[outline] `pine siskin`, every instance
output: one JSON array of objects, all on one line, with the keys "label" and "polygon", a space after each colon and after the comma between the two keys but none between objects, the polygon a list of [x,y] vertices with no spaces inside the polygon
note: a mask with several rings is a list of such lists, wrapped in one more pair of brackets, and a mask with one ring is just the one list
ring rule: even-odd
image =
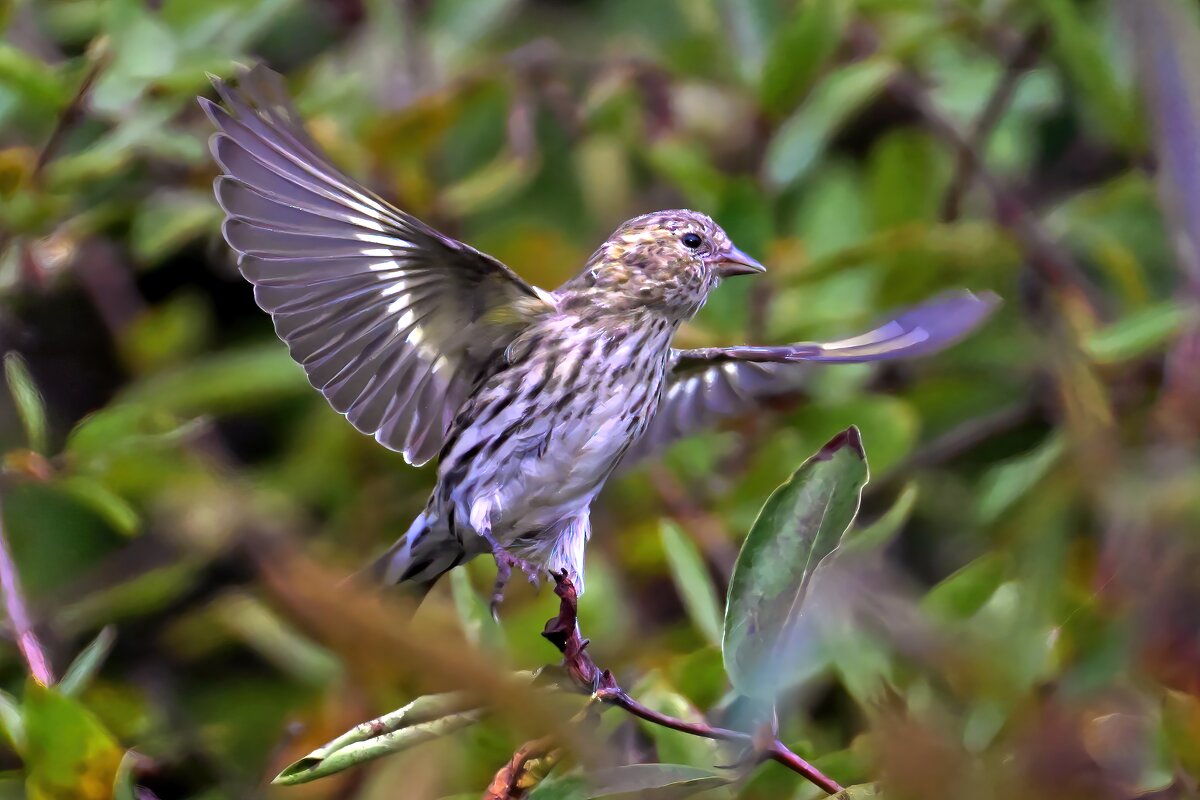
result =
[{"label": "pine siskin", "polygon": [[215,194],[226,215],[223,232],[263,308],[313,384],[353,425],[417,466],[438,455],[437,484],[422,514],[376,564],[383,580],[428,586],[446,571],[481,553],[492,553],[499,567],[494,605],[515,565],[535,581],[540,570],[566,571],[580,590],[591,503],[615,469],[723,417],[753,411],[764,399],[796,389],[797,361],[861,362],[936,351],[978,326],[996,304],[994,295],[946,294],[862,335],[836,342],[673,350],[672,336],[725,277],[763,272],[764,267],[737,248],[708,216],[689,210],[660,211],[628,220],[599,247],[578,275],[551,293],[528,284],[505,265],[402,212],[337,170],[307,135],[276,74],[260,66],[240,74],[237,86],[213,79],[225,107],[199,100],[217,129],[210,148],[223,173],[215,182]]}]

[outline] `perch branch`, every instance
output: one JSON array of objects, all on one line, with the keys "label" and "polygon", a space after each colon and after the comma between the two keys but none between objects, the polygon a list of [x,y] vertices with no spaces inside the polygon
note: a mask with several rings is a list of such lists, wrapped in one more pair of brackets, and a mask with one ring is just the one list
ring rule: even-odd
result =
[{"label": "perch branch", "polygon": [[[993,90],[974,125],[968,141],[972,152],[983,152],[994,129],[998,125],[1014,96],[1022,78],[1034,63],[1047,38],[1047,29],[1043,26],[1038,26],[1016,46],[1007,60],[1003,74]],[[961,204],[973,177],[972,160],[960,150],[954,168],[954,176],[944,199],[941,212],[942,221],[949,222],[959,218]]]},{"label": "perch branch", "polygon": [[[548,621],[542,635],[563,653],[563,667],[574,682],[598,701],[621,708],[631,715],[651,723],[684,733],[708,739],[741,743],[750,746],[755,746],[755,737],[748,733],[677,719],[650,709],[633,698],[621,688],[609,670],[599,668],[586,651],[589,642],[581,636],[578,626],[576,589],[564,572],[555,576],[555,593],[560,599],[559,614]],[[800,775],[831,795],[842,791],[842,787],[792,751],[776,737],[754,751],[758,761],[773,760]]]}]

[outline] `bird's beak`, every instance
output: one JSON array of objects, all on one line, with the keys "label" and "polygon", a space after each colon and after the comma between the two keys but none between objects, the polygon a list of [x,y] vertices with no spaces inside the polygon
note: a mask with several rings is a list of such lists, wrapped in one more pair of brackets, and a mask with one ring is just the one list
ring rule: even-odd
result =
[{"label": "bird's beak", "polygon": [[763,265],[736,247],[731,247],[719,255],[716,265],[717,271],[722,278],[740,275],[763,273],[767,270]]}]

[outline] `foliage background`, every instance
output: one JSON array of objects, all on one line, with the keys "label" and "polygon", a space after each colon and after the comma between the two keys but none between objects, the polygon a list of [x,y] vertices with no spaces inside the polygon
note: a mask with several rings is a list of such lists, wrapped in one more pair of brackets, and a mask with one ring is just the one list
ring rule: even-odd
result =
[{"label": "foliage background", "polygon": [[[161,0],[12,0],[0,4],[0,345],[21,355],[45,404],[0,397],[4,529],[50,660],[60,673],[105,625],[117,634],[110,655],[74,700],[39,700],[15,647],[0,648],[0,683],[25,706],[1,703],[10,747],[0,747],[1,796],[104,797],[124,749],[142,790],[164,797],[475,797],[541,718],[509,707],[470,731],[302,788],[267,787],[282,766],[349,727],[424,691],[486,681],[499,662],[529,669],[557,657],[537,635],[555,599],[517,586],[498,631],[479,615],[492,565],[477,562],[434,592],[412,631],[341,596],[334,583],[394,538],[423,505],[433,470],[412,470],[329,410],[276,340],[219,238],[205,121],[193,98],[236,61],[263,60],[285,73],[315,136],[347,170],[407,209],[550,287],[570,276],[617,223],[642,211],[684,205],[711,213],[770,274],[727,283],[680,338],[692,344],[806,339],[857,331],[891,309],[953,286],[995,290],[1008,302],[979,335],[938,357],[882,368],[814,368],[805,391],[723,431],[695,438],[612,482],[595,511],[582,620],[595,657],[646,702],[684,716],[719,704],[725,692],[707,583],[721,596],[740,543],[764,498],[825,440],[851,423],[860,426],[873,472],[859,526],[889,514],[814,611],[836,622],[794,656],[805,681],[780,702],[783,738],[845,785],[882,779],[889,797],[1193,797],[1200,774],[1200,422],[1200,340],[1195,333],[1197,213],[1197,46],[1191,3],[1048,0],[592,0]],[[611,762],[731,763],[737,755],[639,726],[610,710],[596,739]],[[795,776],[769,764],[738,790],[750,798],[814,797]],[[950,133],[972,143],[965,160]],[[692,542],[704,567],[688,570]]]}]

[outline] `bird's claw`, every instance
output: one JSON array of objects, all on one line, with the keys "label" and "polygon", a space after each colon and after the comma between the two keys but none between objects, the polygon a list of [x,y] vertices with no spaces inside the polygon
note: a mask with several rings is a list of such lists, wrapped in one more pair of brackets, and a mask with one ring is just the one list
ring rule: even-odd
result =
[{"label": "bird's claw", "polygon": [[499,621],[499,607],[503,600],[506,586],[512,575],[513,567],[517,567],[523,572],[530,583],[536,589],[540,588],[540,568],[536,565],[529,561],[518,557],[501,547],[494,547],[493,554],[497,567],[497,573],[490,605],[490,610],[494,620]]}]

